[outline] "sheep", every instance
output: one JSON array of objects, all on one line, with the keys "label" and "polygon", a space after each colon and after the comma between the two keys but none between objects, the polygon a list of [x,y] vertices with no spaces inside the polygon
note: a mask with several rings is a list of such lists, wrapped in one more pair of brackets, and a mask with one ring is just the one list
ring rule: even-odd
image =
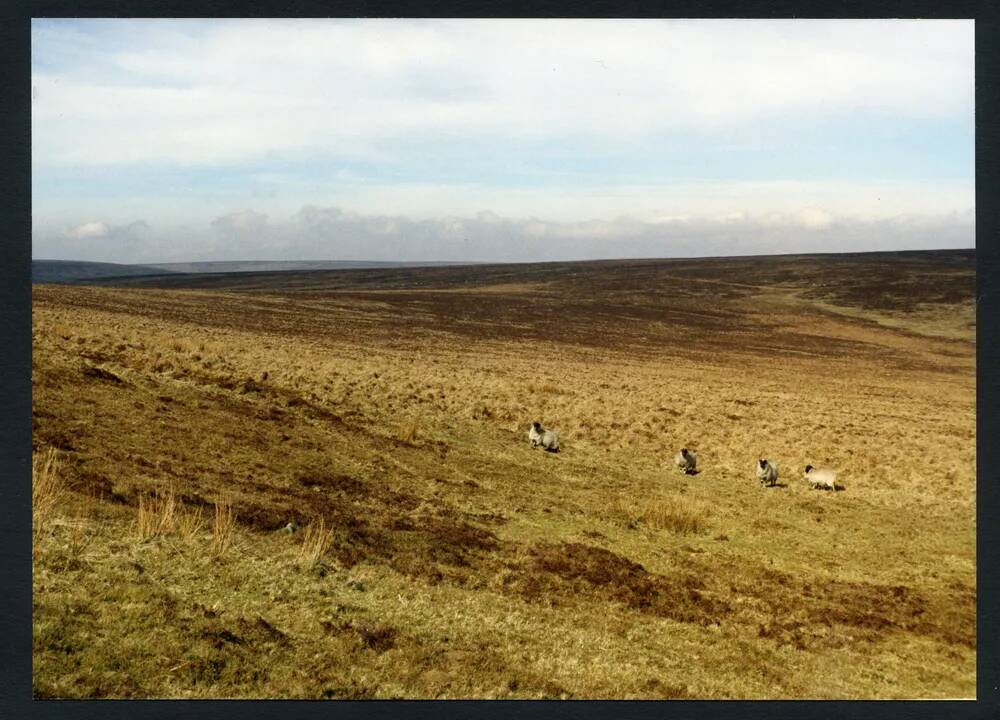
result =
[{"label": "sheep", "polygon": [[538,446],[541,440],[544,430],[538,421],[534,421],[528,431],[528,438],[533,448]]},{"label": "sheep", "polygon": [[555,453],[559,452],[559,437],[558,432],[544,429],[538,421],[534,421],[531,426],[528,433],[529,440],[533,448],[540,445],[546,451]]},{"label": "sheep", "polygon": [[299,530],[301,526],[297,519],[294,519],[284,526],[283,531],[289,534],[293,534]]},{"label": "sheep", "polygon": [[777,465],[768,459],[761,458],[755,466],[756,470],[756,475],[761,484],[774,487],[777,483],[778,477],[778,470]]},{"label": "sheep", "polygon": [[804,478],[811,483],[814,489],[837,490],[836,479],[837,475],[835,471],[824,468],[815,468],[811,465],[806,465],[804,469]]},{"label": "sheep", "polygon": [[696,467],[697,461],[697,457],[695,453],[686,448],[682,448],[675,457],[674,461],[679,470],[686,474],[693,475],[697,473]]}]

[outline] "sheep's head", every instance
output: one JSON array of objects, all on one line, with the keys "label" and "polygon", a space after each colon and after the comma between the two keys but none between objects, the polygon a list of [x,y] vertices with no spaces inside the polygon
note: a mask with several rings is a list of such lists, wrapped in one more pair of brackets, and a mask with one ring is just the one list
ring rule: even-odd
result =
[{"label": "sheep's head", "polygon": [[532,428],[537,431],[541,431],[541,427],[540,422],[536,421],[535,420],[532,424]]},{"label": "sheep's head", "polygon": [[806,465],[804,469],[804,473],[808,474],[814,469],[812,465]]},{"label": "sheep's head", "polygon": [[759,467],[762,469],[766,468],[768,460],[764,459],[759,459]]}]

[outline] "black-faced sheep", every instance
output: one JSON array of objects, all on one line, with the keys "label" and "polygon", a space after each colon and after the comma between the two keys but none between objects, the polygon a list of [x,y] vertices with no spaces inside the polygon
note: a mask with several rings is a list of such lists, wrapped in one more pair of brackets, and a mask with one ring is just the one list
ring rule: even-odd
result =
[{"label": "black-faced sheep", "polygon": [[756,463],[757,473],[757,479],[760,480],[760,484],[772,487],[778,483],[778,466],[766,458],[762,458]]},{"label": "black-faced sheep", "polygon": [[814,489],[836,490],[836,481],[837,473],[832,470],[824,468],[815,468],[811,465],[806,465],[804,471],[804,477],[807,482],[811,483]]},{"label": "black-faced sheep", "polygon": [[675,457],[674,461],[679,470],[687,474],[692,475],[696,474],[697,457],[695,453],[686,448],[682,448]]},{"label": "black-faced sheep", "polygon": [[540,445],[545,450],[549,452],[559,452],[559,436],[557,432],[544,429],[538,421],[534,421],[531,426],[528,433],[528,437],[532,447],[536,447]]}]

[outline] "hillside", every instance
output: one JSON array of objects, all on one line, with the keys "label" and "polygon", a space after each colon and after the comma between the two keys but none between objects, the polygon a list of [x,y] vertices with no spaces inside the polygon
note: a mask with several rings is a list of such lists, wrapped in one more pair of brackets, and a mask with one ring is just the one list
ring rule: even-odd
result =
[{"label": "hillside", "polygon": [[71,283],[102,278],[116,278],[136,276],[162,275],[172,271],[150,266],[112,263],[39,259],[41,260],[32,260],[32,283]]},{"label": "hillside", "polygon": [[[35,450],[34,687],[36,697],[583,698],[836,698],[973,697],[976,677],[975,255],[957,252],[313,271],[118,279],[115,287],[36,285],[33,289],[33,434]],[[525,434],[533,419],[562,432],[560,454],[530,448]],[[839,491],[813,490],[800,476],[806,463],[838,469]],[[671,464],[681,446],[697,450],[700,473],[683,476]],[[779,485],[762,488],[753,472],[760,456],[779,464]],[[280,530],[295,518],[303,527],[292,535]]]}]

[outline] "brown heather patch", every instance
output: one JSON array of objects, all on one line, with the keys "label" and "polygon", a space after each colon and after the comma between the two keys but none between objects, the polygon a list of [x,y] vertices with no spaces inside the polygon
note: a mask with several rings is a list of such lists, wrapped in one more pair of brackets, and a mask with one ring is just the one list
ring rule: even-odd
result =
[{"label": "brown heather patch", "polygon": [[728,609],[728,604],[706,593],[704,582],[691,574],[682,573],[669,577],[648,572],[641,565],[605,549],[578,543],[565,543],[558,545],[542,544],[529,547],[525,560],[509,567],[500,582],[502,588],[532,601],[551,602],[557,598],[564,604],[576,597],[598,598],[622,603],[632,609],[682,622],[691,622],[707,625],[719,622]]},{"label": "brown heather patch", "polygon": [[[348,630],[355,634],[363,646],[378,653],[382,653],[394,647],[398,631],[393,627],[379,623],[345,621],[338,627],[341,631]],[[324,628],[328,627],[330,623],[324,623]]]}]

